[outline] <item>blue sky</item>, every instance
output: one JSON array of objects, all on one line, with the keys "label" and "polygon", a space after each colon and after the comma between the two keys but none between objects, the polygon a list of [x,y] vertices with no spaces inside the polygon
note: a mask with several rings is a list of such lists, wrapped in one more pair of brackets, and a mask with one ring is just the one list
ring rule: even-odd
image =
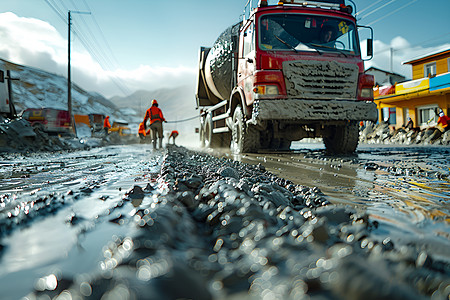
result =
[{"label": "blue sky", "polygon": [[[97,91],[108,97],[141,89],[153,89],[175,85],[195,83],[199,47],[212,45],[219,34],[228,26],[238,21],[246,0],[209,1],[201,0],[175,0],[171,1],[139,0],[118,1],[114,0],[2,0],[0,16],[0,57],[17,63],[34,66],[65,75],[67,52],[67,23],[62,19],[67,17],[67,10],[91,11],[92,15],[73,14],[74,27],[77,32],[72,40],[73,50],[73,80],[84,88]],[[401,62],[438,49],[450,48],[450,0],[354,0],[360,13],[358,17],[360,25],[370,25],[374,28],[375,48],[375,58],[365,65],[390,69],[390,47],[394,48],[394,72],[410,75],[410,66],[402,66]],[[102,55],[88,53],[80,40],[82,38]],[[119,89],[108,79],[114,75],[116,80],[125,83],[126,88]],[[59,16],[47,3],[53,4],[63,15]]]}]

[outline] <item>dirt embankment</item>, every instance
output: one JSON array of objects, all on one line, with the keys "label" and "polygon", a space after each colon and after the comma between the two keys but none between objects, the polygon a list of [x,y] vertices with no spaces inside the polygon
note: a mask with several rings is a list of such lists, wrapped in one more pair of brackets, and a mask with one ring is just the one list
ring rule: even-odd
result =
[{"label": "dirt embankment", "polygon": [[29,122],[23,119],[18,119],[14,120],[4,119],[0,117],[0,152],[37,152],[48,151],[48,152],[64,150],[87,149],[93,147],[118,144],[129,144],[138,143],[139,139],[135,135],[121,136],[117,133],[113,133],[106,137],[102,136],[94,138],[76,138],[75,135],[70,136],[66,135],[62,137],[54,134],[50,135],[38,127],[34,127],[30,126]]},{"label": "dirt embankment", "polygon": [[63,275],[58,277],[52,274],[38,281],[37,289],[29,298],[49,296],[53,298],[69,296],[73,299],[98,299],[102,298],[143,299],[329,299],[449,299],[450,266],[447,261],[434,257],[419,244],[399,246],[388,236],[374,239],[372,233],[377,230],[378,224],[370,219],[364,210],[358,211],[353,207],[328,203],[319,189],[298,185],[267,172],[262,165],[251,165],[190,151],[176,146],[169,148],[160,173],[146,186],[133,186],[127,194],[123,202],[147,198],[153,199],[150,204],[140,205],[130,213],[110,221],[123,225],[128,224],[135,229],[132,234],[116,238],[104,247],[104,258],[97,273],[73,276],[62,270]]}]

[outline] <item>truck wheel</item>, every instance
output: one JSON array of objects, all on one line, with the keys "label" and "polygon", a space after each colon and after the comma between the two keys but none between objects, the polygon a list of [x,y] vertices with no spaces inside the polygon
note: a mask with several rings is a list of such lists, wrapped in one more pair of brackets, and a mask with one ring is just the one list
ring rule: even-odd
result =
[{"label": "truck wheel", "polygon": [[231,145],[231,150],[236,154],[248,152],[253,152],[257,150],[259,146],[259,132],[253,125],[246,126],[242,109],[239,105],[235,110],[233,116],[232,138]]},{"label": "truck wheel", "polygon": [[211,148],[220,147],[221,141],[219,134],[213,134],[213,127],[212,114],[208,113],[205,119],[204,128],[204,143],[206,148]]},{"label": "truck wheel", "polygon": [[349,154],[354,152],[358,144],[359,138],[359,130],[357,122],[352,121],[346,125],[334,126],[329,126],[327,130],[328,132],[327,136],[323,138],[323,139],[327,152],[334,154]]}]

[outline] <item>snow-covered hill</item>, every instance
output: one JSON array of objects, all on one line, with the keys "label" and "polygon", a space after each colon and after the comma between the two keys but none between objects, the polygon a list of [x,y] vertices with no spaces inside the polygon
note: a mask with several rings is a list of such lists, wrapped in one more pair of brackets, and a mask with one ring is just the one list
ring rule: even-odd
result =
[{"label": "snow-covered hill", "polygon": [[[43,107],[67,110],[67,78],[38,69],[16,64],[0,59],[7,69],[11,71],[11,77],[20,79],[12,82],[13,100],[18,113],[27,108],[39,108]],[[110,115],[112,119],[119,119],[128,120],[133,117],[129,114],[135,112],[125,111],[121,110],[111,102],[98,93],[88,92],[84,90],[72,82],[72,104],[73,114],[79,114],[86,115],[92,113]]]},{"label": "snow-covered hill", "polygon": [[[195,119],[183,122],[178,121],[197,116],[198,112],[195,107],[194,87],[188,86],[176,87],[169,89],[162,89],[151,91],[138,91],[126,97],[114,97],[109,100],[95,92],[87,92],[72,82],[72,106],[73,114],[87,115],[91,113],[109,115],[112,122],[119,120],[127,121],[132,131],[137,133],[138,124],[143,120],[145,112],[150,106],[152,99],[157,99],[168,123],[164,124],[165,137],[168,137],[172,130],[177,130],[180,134],[176,141],[185,145],[198,146],[199,138],[194,129],[199,126],[199,120]],[[28,108],[39,108],[43,107],[67,110],[67,81],[66,77],[44,71],[40,69],[19,65],[0,59],[1,63],[5,65],[6,69],[11,70],[11,76],[21,80],[13,81],[13,100],[18,113]]]}]

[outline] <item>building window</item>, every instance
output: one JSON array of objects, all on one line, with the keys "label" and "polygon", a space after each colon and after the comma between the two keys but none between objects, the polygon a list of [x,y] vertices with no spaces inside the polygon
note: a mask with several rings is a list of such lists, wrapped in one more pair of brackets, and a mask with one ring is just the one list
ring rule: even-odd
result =
[{"label": "building window", "polygon": [[430,105],[432,106],[428,106],[418,107],[417,110],[419,119],[418,121],[420,125],[437,125],[439,107],[436,105]]},{"label": "building window", "polygon": [[434,77],[436,74],[436,62],[434,62],[432,63],[426,64],[424,67],[424,77]]},{"label": "building window", "polygon": [[383,121],[388,123],[389,125],[396,124],[396,108],[390,108],[386,107],[382,109]]}]

